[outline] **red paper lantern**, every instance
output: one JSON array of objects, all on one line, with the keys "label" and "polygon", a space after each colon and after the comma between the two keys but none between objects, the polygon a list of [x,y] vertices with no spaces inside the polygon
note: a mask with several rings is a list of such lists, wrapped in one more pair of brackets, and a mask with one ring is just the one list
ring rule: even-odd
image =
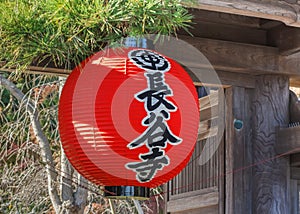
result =
[{"label": "red paper lantern", "polygon": [[192,153],[197,138],[199,121],[199,110],[197,93],[190,77],[178,63],[171,59],[151,50],[140,48],[127,48],[123,49],[109,49],[97,53],[86,60],[73,70],[66,82],[61,95],[59,109],[59,127],[63,148],[72,165],[85,177],[96,184],[110,186],[135,186],[154,187],[166,182],[171,179],[181,171],[188,161]]}]

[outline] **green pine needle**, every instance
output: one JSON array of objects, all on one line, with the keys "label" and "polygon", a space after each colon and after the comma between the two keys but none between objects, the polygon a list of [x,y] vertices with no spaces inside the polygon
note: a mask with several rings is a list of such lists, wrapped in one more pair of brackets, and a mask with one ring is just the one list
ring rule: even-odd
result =
[{"label": "green pine needle", "polygon": [[6,66],[13,66],[21,69],[31,64],[37,64],[46,65],[52,62],[52,66],[61,67],[67,67],[78,63],[93,53],[99,50],[109,43],[126,36],[137,36],[145,34],[170,34],[175,33],[179,28],[187,29],[191,21],[192,17],[182,5],[180,0],[84,0],[0,0],[0,60],[4,60],[7,62]]}]

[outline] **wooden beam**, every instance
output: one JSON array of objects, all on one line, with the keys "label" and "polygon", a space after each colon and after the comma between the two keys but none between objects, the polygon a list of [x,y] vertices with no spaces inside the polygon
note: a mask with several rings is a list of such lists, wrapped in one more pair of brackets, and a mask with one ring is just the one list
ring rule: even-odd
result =
[{"label": "wooden beam", "polygon": [[172,213],[175,212],[183,212],[189,210],[207,207],[213,206],[218,204],[219,200],[219,196],[218,192],[216,188],[209,188],[209,191],[205,190],[206,189],[197,191],[180,194],[184,197],[181,197],[177,196],[177,199],[171,199],[171,197],[169,202],[168,200],[167,211]]},{"label": "wooden beam", "polygon": [[[185,41],[193,46],[201,52],[209,61],[215,70],[219,70],[232,72],[245,73],[257,74],[268,73],[280,73],[278,69],[278,49],[273,47],[262,46],[237,43],[225,41],[206,39],[202,38],[198,38],[187,36],[179,36],[179,38]],[[170,47],[165,47],[164,53],[172,53],[173,57],[170,56],[190,68],[206,68],[209,66],[206,61],[199,59],[199,55],[197,56],[191,56],[190,52],[185,53],[184,50],[174,50],[174,46]]]},{"label": "wooden beam", "polygon": [[289,55],[294,54],[300,51],[300,29],[295,27],[287,27],[283,25],[280,26],[275,28],[274,28],[268,32],[268,38],[269,44],[278,47],[281,55],[285,55],[285,56]]},{"label": "wooden beam", "polygon": [[272,29],[281,25],[283,25],[283,23],[281,22],[272,20],[260,19],[260,26],[258,26],[262,29],[268,30]]},{"label": "wooden beam", "polygon": [[[247,74],[222,71],[216,71],[218,76],[220,80],[221,85],[218,83],[217,85],[214,81],[201,83],[199,82],[194,82],[196,86],[218,87],[222,87],[226,88],[231,86],[232,85],[238,86],[242,86],[246,88],[254,88],[255,86],[255,82],[253,76]],[[24,72],[27,73],[33,74],[54,75],[63,77],[67,77],[71,72],[71,70],[54,68],[44,67],[35,67],[31,66]],[[0,68],[0,73],[1,71],[6,72],[13,72],[16,70],[14,69]],[[296,86],[300,85],[300,80],[298,84],[298,80],[299,79],[295,78],[293,79],[293,83],[297,83],[292,85]],[[201,69],[194,68],[194,70],[198,70],[199,73],[203,73],[204,76],[205,74],[205,70]],[[195,79],[193,80],[197,81],[199,80]]]},{"label": "wooden beam", "polygon": [[281,74],[286,74],[290,76],[295,78],[300,76],[300,53],[297,53],[292,55],[286,56],[280,56],[278,59],[278,63],[279,67],[278,70],[279,70],[283,73]]},{"label": "wooden beam", "polygon": [[235,86],[247,88],[255,88],[255,78],[250,74],[238,73],[222,71],[217,70],[217,74],[223,86]]},{"label": "wooden beam", "polygon": [[201,10],[192,8],[188,11],[194,16],[193,21],[195,23],[202,22],[206,22],[222,24],[252,28],[259,28],[261,25],[261,19],[253,17],[250,17],[232,14],[220,12],[211,11],[205,10]]},{"label": "wooden beam", "polygon": [[[183,64],[191,70],[196,72],[201,78],[205,80],[204,83],[215,85],[225,84],[230,85],[243,86],[251,88],[255,87],[253,75],[270,74],[283,74],[291,76],[291,84],[294,86],[300,86],[300,54],[294,54],[291,56],[280,56],[277,48],[264,46],[244,44],[225,41],[207,39],[181,35],[179,38],[187,42],[202,53],[202,58],[197,54],[191,54],[190,48],[183,48],[183,45],[187,46],[186,44],[178,45],[176,41],[167,45],[157,46],[157,51],[174,59]],[[32,73],[64,76],[68,76],[71,71],[69,70],[55,68],[30,66],[25,72]],[[219,79],[214,78],[208,79],[212,71],[216,69]],[[10,72],[14,70],[2,68],[0,71],[6,71]]]},{"label": "wooden beam", "polygon": [[286,74],[290,76],[290,86],[296,87],[300,87],[300,53],[296,53],[288,56],[280,56],[279,59],[279,70]]},{"label": "wooden beam", "polygon": [[281,128],[278,130],[278,134],[276,146],[276,152],[279,154],[286,154],[286,155],[295,153],[300,152],[300,126],[295,126],[297,127]]},{"label": "wooden beam", "polygon": [[232,14],[236,14],[245,16],[256,17],[274,20],[280,21],[286,24],[286,25],[300,27],[300,20],[298,11],[299,11],[300,6],[297,0],[280,0],[282,1],[277,0],[273,1],[267,0],[262,0],[258,1],[254,0],[247,0],[243,1],[237,0],[198,0],[197,3],[185,3],[189,7],[196,8],[205,10],[223,12]]},{"label": "wooden beam", "polygon": [[227,25],[216,23],[211,23],[207,22],[199,21],[196,26],[192,29],[190,31],[193,35],[198,37],[207,38],[218,40],[229,41],[248,44],[262,45],[266,45],[267,43],[267,34],[266,30],[256,28],[252,28],[237,26]]},{"label": "wooden beam", "polygon": [[182,193],[181,194],[171,195],[169,200],[179,200],[184,198],[193,197],[199,195],[203,195],[214,192],[218,192],[218,188],[216,186],[214,187],[210,187],[198,190]]},{"label": "wooden beam", "polygon": [[[291,77],[291,85],[296,87],[300,86],[300,53],[287,56],[279,56],[279,48],[264,46],[244,44],[231,42],[192,37],[182,35],[178,37],[187,42],[196,48],[208,59],[212,66],[217,72],[222,84],[226,84],[240,86],[247,85],[247,87],[251,88],[255,87],[253,75],[272,74],[283,74]],[[185,50],[176,50],[172,53],[177,60],[189,68],[199,73],[200,77],[208,74],[211,70],[211,69],[205,60],[198,59],[194,56],[190,56],[189,53],[181,53]],[[245,74],[239,77],[232,73],[234,73]],[[225,73],[220,72],[229,72],[227,78]],[[209,81],[213,83],[214,79]],[[172,47],[171,46],[169,51],[170,53]]]},{"label": "wooden beam", "polygon": [[[46,67],[30,66],[24,71],[25,73],[34,74],[52,75],[62,76],[63,77],[67,77],[71,72],[71,70],[56,68]],[[1,65],[0,67],[0,73],[1,71],[6,72],[14,72],[15,70],[16,69],[10,68],[1,68]]]},{"label": "wooden beam", "polygon": [[[260,45],[267,45],[267,30],[259,28],[259,21],[257,25],[252,22],[248,21],[249,17],[244,18],[243,16],[238,16],[230,14],[222,13],[216,13],[211,14],[208,12],[204,13],[202,10],[202,13],[195,13],[192,26],[189,30],[192,35],[196,37],[208,38],[212,39],[244,43]],[[183,35],[189,35],[186,31],[182,30],[177,33]],[[237,24],[238,21],[241,21],[241,23]]]}]

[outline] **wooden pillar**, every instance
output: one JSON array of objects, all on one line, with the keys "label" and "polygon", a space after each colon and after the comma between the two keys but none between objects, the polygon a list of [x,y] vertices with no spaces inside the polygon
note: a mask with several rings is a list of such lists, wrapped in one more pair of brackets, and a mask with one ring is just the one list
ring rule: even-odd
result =
[{"label": "wooden pillar", "polygon": [[254,165],[253,170],[253,214],[278,214],[289,213],[288,200],[288,167],[289,161],[287,157],[276,158],[275,146],[276,138],[276,128],[280,126],[285,126],[288,124],[289,116],[288,110],[289,96],[289,81],[287,77],[283,76],[267,75],[257,76],[253,104],[253,161]]}]

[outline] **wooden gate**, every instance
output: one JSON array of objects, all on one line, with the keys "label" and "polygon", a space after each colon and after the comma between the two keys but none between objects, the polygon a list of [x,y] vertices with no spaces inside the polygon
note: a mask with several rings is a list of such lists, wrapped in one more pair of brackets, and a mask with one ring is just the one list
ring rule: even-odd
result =
[{"label": "wooden gate", "polygon": [[172,180],[168,183],[167,188],[168,195],[167,212],[179,214],[182,213],[219,213],[219,210],[223,210],[222,205],[224,190],[224,140],[223,136],[224,128],[224,96],[223,89],[217,88],[206,88],[208,95],[199,98],[200,108],[200,122],[197,142],[192,156],[186,167]]}]

